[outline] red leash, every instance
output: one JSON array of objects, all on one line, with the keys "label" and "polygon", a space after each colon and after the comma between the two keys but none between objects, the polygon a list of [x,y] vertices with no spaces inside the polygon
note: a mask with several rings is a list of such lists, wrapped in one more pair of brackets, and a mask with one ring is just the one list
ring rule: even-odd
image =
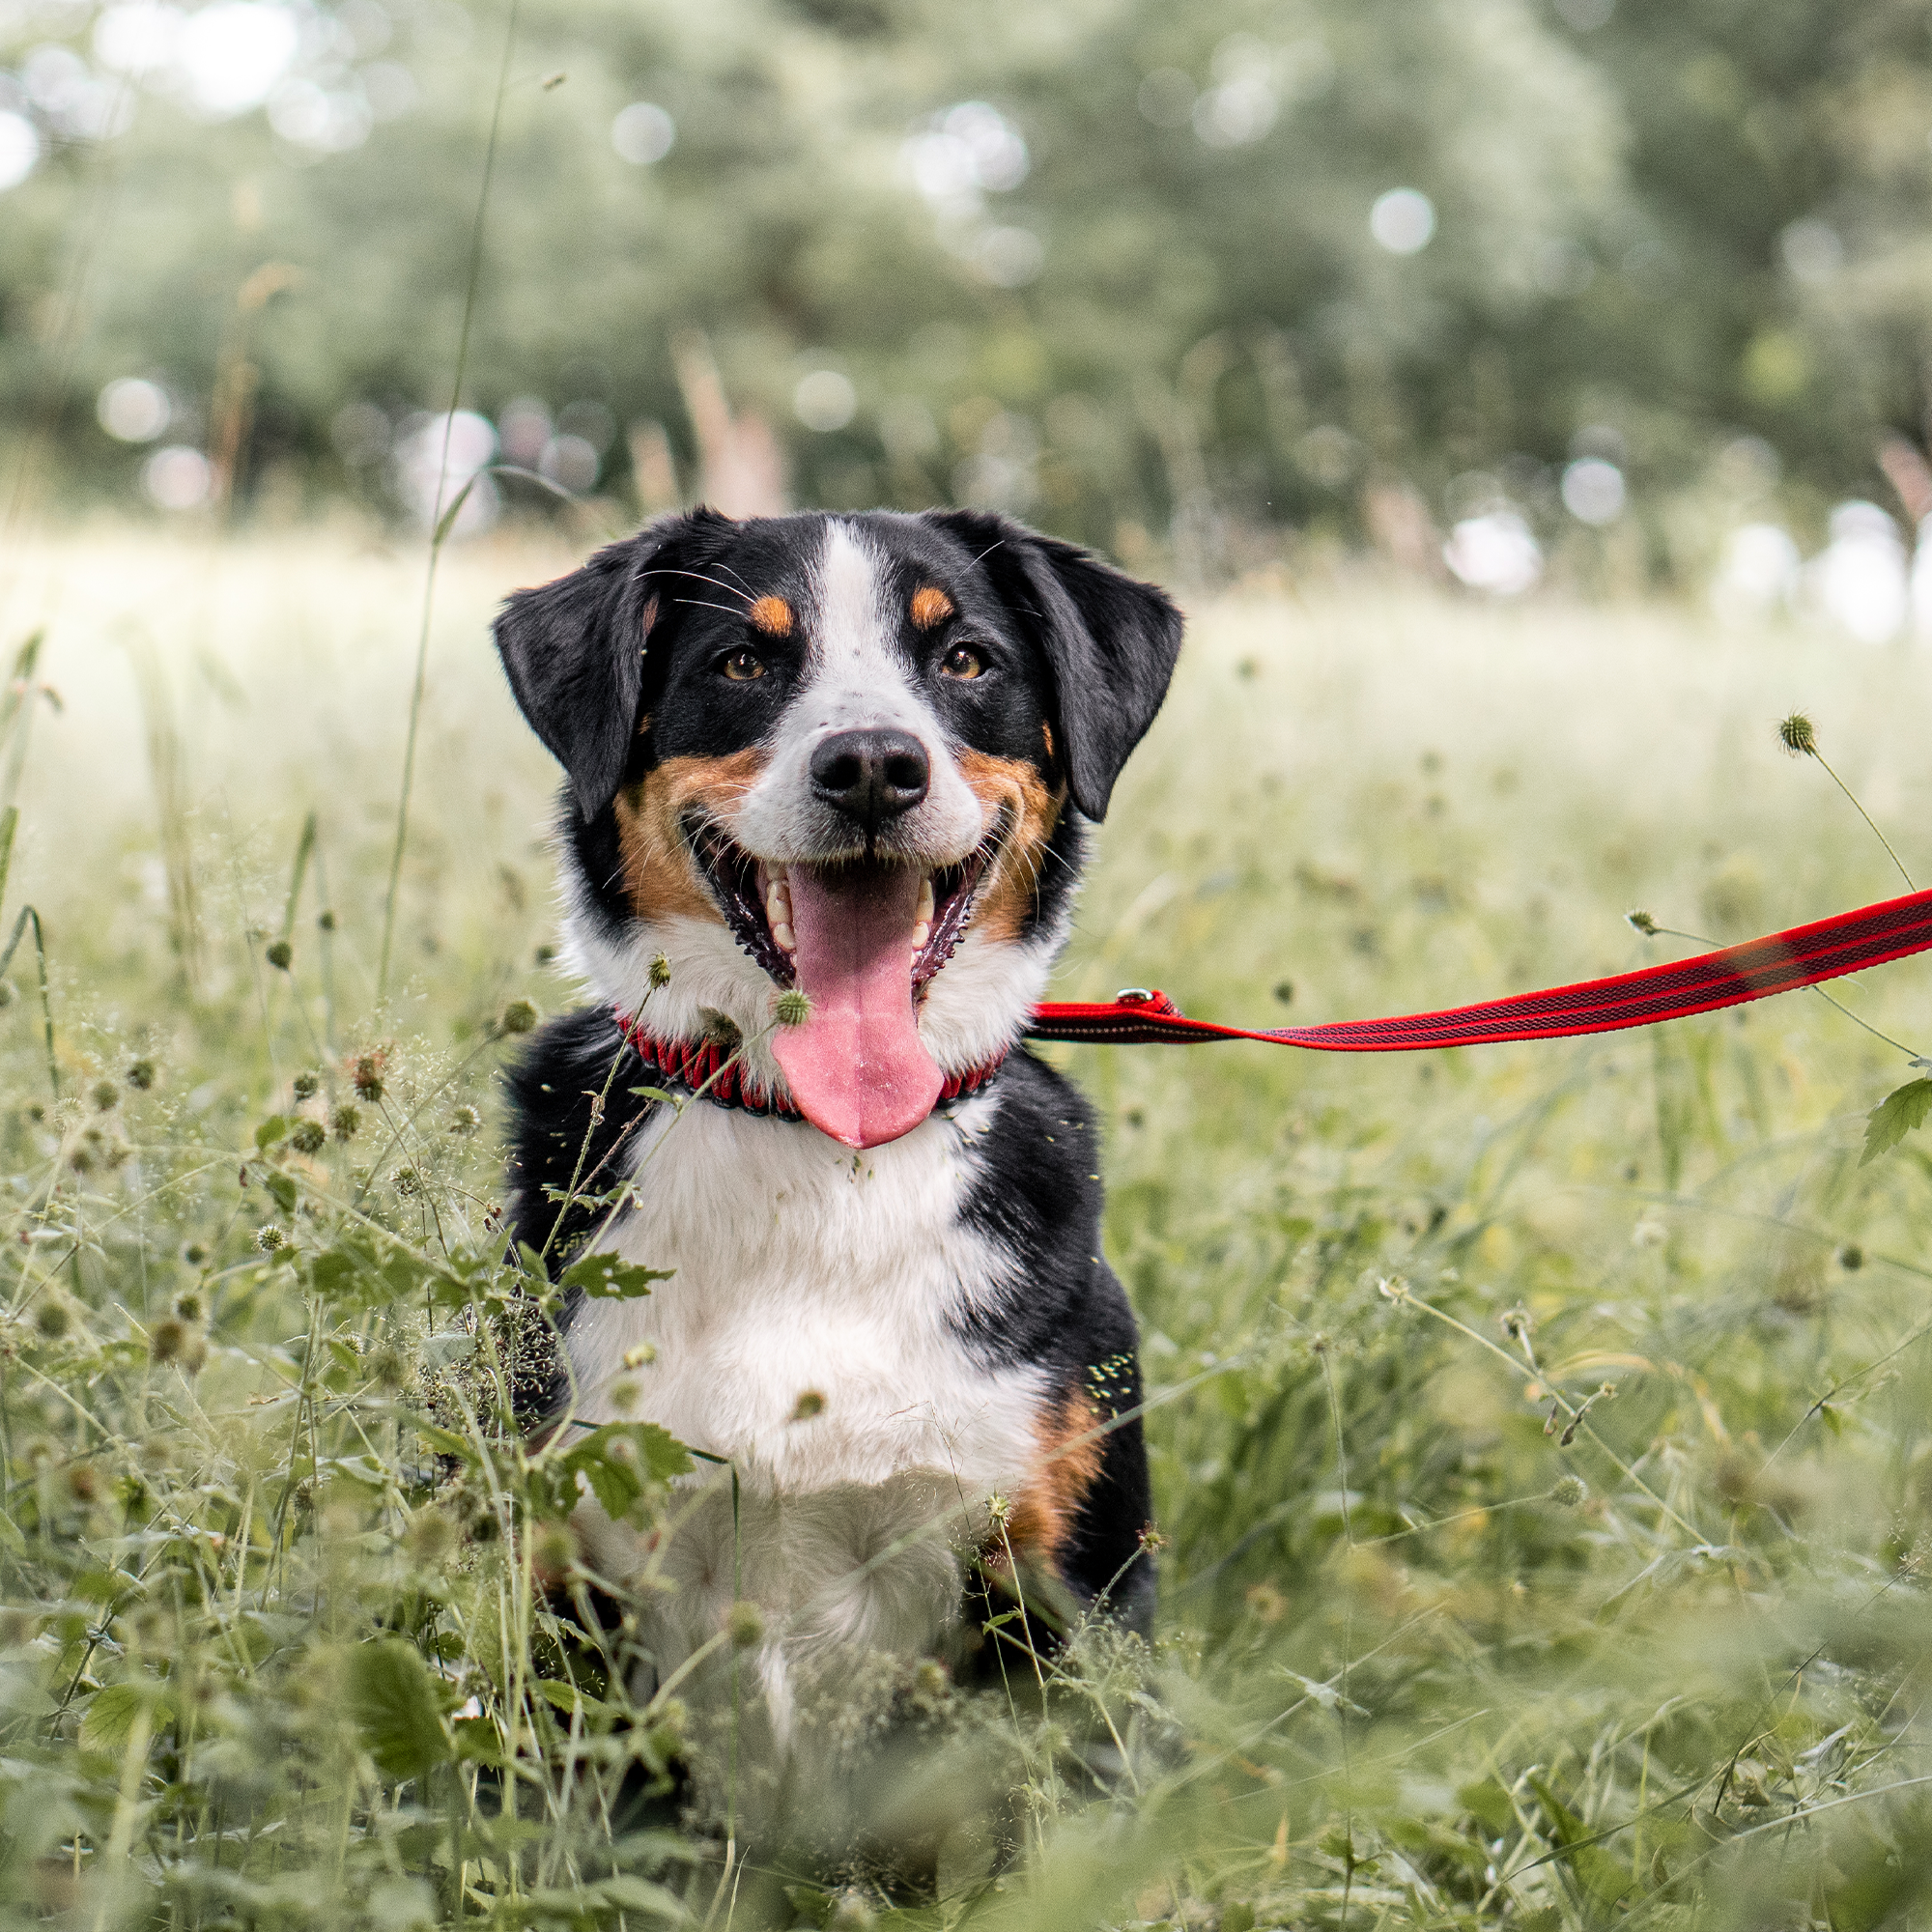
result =
[{"label": "red leash", "polygon": [[1109,1004],[1040,1004],[1029,1032],[1033,1038],[1079,1042],[1191,1044],[1222,1039],[1248,1039],[1325,1051],[1384,1052],[1572,1037],[1646,1025],[1754,1001],[1932,949],[1932,890],[1874,904],[1732,947],[1626,974],[1441,1011],[1294,1028],[1249,1030],[1187,1017],[1160,991],[1125,991]]}]

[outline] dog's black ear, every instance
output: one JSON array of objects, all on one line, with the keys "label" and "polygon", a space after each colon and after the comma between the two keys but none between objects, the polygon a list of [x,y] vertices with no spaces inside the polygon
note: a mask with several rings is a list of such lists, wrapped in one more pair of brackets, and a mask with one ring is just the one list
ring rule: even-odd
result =
[{"label": "dog's black ear", "polygon": [[970,511],[928,512],[926,519],[966,543],[1019,624],[1034,636],[1043,651],[1054,685],[1054,724],[1074,804],[1091,821],[1103,820],[1117,777],[1151,723],[1167,692],[1181,642],[1182,615],[1161,589],[1127,577],[1080,548],[1037,534],[1004,517]]},{"label": "dog's black ear", "polygon": [[631,538],[600,550],[580,569],[549,584],[513,593],[493,626],[497,645],[516,700],[533,730],[562,765],[585,821],[609,804],[622,781],[642,696],[644,650],[660,611],[669,601],[664,590],[665,573],[681,567],[682,553],[724,518],[702,511],[662,519]]}]

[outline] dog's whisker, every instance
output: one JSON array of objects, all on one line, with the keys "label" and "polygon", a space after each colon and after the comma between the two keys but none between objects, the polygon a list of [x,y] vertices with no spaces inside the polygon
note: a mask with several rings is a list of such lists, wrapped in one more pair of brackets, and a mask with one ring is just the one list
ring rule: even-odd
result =
[{"label": "dog's whisker", "polygon": [[718,606],[706,600],[698,600],[684,598],[677,598],[672,601],[696,608],[707,608],[720,611],[726,614],[743,617],[744,611],[725,607]]},{"label": "dog's whisker", "polygon": [[746,596],[748,609],[751,602],[750,593],[706,574],[680,568],[663,567],[643,570],[637,573],[638,582],[652,577],[671,575],[690,578],[710,583],[728,594]]}]

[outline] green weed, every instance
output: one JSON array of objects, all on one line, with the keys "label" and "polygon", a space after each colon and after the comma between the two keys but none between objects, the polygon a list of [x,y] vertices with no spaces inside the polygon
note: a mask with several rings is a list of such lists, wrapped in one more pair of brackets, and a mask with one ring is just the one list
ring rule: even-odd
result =
[{"label": "green weed", "polygon": [[[641,1423],[522,1440],[510,1413],[544,1347],[540,1282],[503,1249],[494,1073],[531,1016],[574,997],[549,955],[548,767],[501,691],[482,628],[495,597],[565,560],[503,544],[445,557],[384,997],[381,984],[411,666],[397,652],[411,566],[325,538],[242,544],[190,564],[156,539],[96,533],[37,550],[27,588],[53,611],[37,664],[67,700],[35,725],[0,919],[39,909],[49,973],[0,1009],[8,1272],[0,1329],[0,1894],[17,1918],[107,1926],[1129,1925],[1880,1925],[1924,1914],[1932,1771],[1921,1733],[1932,1477],[1923,1217],[1932,1162],[1910,1122],[1865,1165],[1865,1118],[1906,1076],[1899,1050],[1805,994],[1638,1036],[1425,1056],[1319,1057],[1263,1048],[1047,1050],[1085,1081],[1108,1123],[1109,1248],[1142,1317],[1164,1580],[1159,1644],[1144,1662],[1092,1636],[1052,1682],[977,1703],[932,1673],[860,1673],[819,1767],[879,1806],[870,1863],[769,1869],[738,1832],[757,1768],[696,1818],[648,1805],[675,1754],[708,1747],[676,1685],[640,1701],[565,1520],[583,1490],[643,1524],[673,1507],[683,1452]],[[1911,862],[1928,800],[1912,732],[1927,670],[1787,636],[1730,639],[1668,610],[1492,609],[1315,582],[1198,611],[1178,690],[1105,826],[1061,997],[1153,983],[1213,1018],[1336,1017],[1434,1007],[1642,963],[1690,925],[1736,938],[1884,895],[1890,862],[1858,818],[1773,732],[1801,688],[1845,779]],[[1858,1019],[1911,1042],[1924,968],[1910,962],[1837,989]],[[930,1837],[942,1896],[890,1894],[892,1820]],[[924,1742],[872,1787],[884,1712]],[[153,642],[146,662],[116,642],[133,613]],[[593,1263],[598,1293],[652,1286]],[[732,1669],[734,1623],[700,1668]]]}]

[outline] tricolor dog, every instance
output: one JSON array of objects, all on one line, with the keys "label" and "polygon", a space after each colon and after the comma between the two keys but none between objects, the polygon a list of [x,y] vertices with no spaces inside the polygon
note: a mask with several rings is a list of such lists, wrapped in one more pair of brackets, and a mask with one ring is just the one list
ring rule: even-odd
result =
[{"label": "tricolor dog", "polygon": [[661,1678],[715,1634],[736,1597],[761,1605],[765,1634],[750,1657],[764,1723],[782,1745],[809,1690],[867,1654],[945,1651],[969,1589],[1023,1587],[1060,1615],[1094,1611],[1145,1629],[1154,1594],[1134,1318],[1100,1250],[1097,1128],[1081,1094],[1021,1044],[1070,919],[1086,834],[1165,696],[1182,625],[1168,598],[1071,547],[981,513],[805,515],[737,523],[702,510],[658,522],[557,582],[512,596],[495,630],[517,703],[568,775],[559,822],[568,962],[592,992],[590,1004],[545,1026],[513,1076],[515,1232],[541,1249],[574,1180],[614,1207],[570,1208],[559,1244],[674,1271],[645,1298],[582,1300],[562,1313],[562,1367],[545,1406],[572,1424],[648,1419],[718,1462],[655,1540],[585,1510],[583,1544],[597,1573],[637,1592],[641,1643]]}]

